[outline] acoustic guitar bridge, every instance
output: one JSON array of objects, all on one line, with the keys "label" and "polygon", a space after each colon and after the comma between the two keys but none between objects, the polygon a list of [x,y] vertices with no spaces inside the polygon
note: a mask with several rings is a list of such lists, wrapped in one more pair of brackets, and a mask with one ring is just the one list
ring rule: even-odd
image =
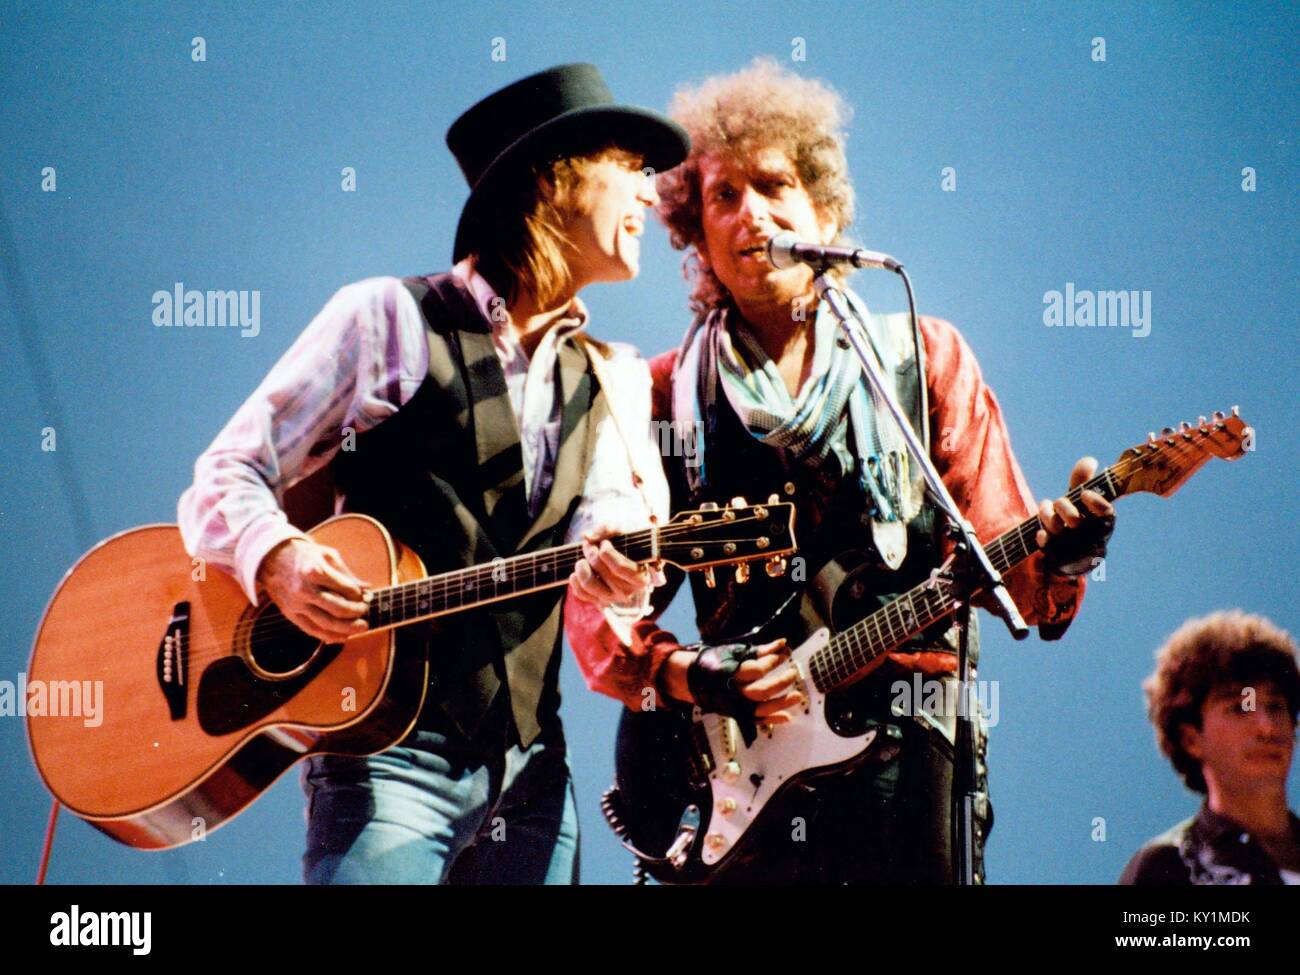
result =
[{"label": "acoustic guitar bridge", "polygon": [[176,604],[156,654],[156,677],[173,720],[181,720],[186,716],[188,672],[190,605],[187,600]]}]

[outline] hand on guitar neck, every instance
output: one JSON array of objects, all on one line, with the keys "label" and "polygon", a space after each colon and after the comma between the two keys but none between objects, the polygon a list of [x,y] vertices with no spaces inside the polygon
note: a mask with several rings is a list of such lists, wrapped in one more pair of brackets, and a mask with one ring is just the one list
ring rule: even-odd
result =
[{"label": "hand on guitar neck", "polygon": [[570,593],[574,597],[593,604],[601,609],[642,601],[650,589],[665,582],[662,570],[639,564],[619,553],[608,539],[616,533],[611,529],[602,528],[583,534],[582,545],[584,560],[577,563],[570,578]]},{"label": "hand on guitar neck", "polygon": [[[1083,489],[1078,496],[1084,511],[1065,494],[1054,501],[1043,500],[1037,512],[1042,526],[1036,533],[1035,540],[1040,549],[1046,549],[1050,567],[1056,574],[1070,576],[1080,575],[1094,567],[1098,558],[1104,557],[1106,544],[1114,525],[1114,506],[1095,490]],[[1069,491],[1079,488],[1094,477],[1098,461],[1092,457],[1083,457],[1074,465],[1069,480]]]},{"label": "hand on guitar neck", "polygon": [[[1068,495],[1094,476],[1097,466],[1096,458],[1083,457],[1071,469],[1068,492],[1057,499],[1042,501],[1037,512],[1042,526],[1034,537],[1038,547],[1063,556],[1053,561],[1053,571],[1059,575],[1074,575],[1076,566],[1081,564],[1091,569],[1094,558],[1102,556],[1114,522],[1114,506],[1094,490],[1081,490],[1077,505]],[[797,673],[794,668],[780,666],[789,658],[789,650],[780,641],[758,647],[758,658],[741,664],[734,677],[739,693],[755,704],[755,718],[770,725],[787,724],[806,703],[794,686]],[[664,689],[677,701],[694,702],[688,680],[689,669],[697,656],[696,650],[678,650],[665,662]]]}]

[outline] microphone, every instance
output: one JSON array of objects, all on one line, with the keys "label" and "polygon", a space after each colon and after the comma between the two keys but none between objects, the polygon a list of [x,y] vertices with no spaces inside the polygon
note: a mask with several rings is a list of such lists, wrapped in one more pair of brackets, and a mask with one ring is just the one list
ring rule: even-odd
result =
[{"label": "microphone", "polygon": [[902,268],[901,264],[890,255],[864,249],[839,246],[831,246],[799,242],[792,233],[786,232],[777,235],[769,240],[767,250],[768,261],[778,269],[784,269],[802,263],[822,268],[838,265],[849,265],[860,268],[879,268],[897,272]]}]

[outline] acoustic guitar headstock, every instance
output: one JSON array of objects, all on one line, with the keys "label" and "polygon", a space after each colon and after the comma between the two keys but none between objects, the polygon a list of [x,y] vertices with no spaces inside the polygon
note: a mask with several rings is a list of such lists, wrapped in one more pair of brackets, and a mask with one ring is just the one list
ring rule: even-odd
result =
[{"label": "acoustic guitar headstock", "polygon": [[659,531],[659,555],[662,560],[687,571],[704,570],[709,586],[714,585],[713,568],[719,565],[736,564],[736,581],[745,582],[749,576],[749,561],[765,559],[767,573],[772,576],[782,575],[786,567],[785,556],[797,550],[794,535],[795,507],[791,502],[780,502],[774,493],[765,503],[751,505],[741,496],[721,508],[715,503],[705,503],[695,510],[679,512]]}]

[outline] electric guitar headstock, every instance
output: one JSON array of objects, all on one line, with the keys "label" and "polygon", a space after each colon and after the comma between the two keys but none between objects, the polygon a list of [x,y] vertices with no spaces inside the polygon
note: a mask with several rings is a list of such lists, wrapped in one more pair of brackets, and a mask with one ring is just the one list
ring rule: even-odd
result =
[{"label": "electric guitar headstock", "polygon": [[702,570],[706,573],[706,583],[711,587],[715,584],[714,566],[736,564],[736,580],[743,583],[749,579],[749,562],[763,559],[768,576],[780,576],[786,569],[786,556],[797,550],[794,534],[795,508],[791,502],[780,502],[774,493],[767,502],[751,505],[742,497],[737,497],[720,509],[716,503],[706,503],[696,510],[679,512],[658,531],[658,558],[685,571]]},{"label": "electric guitar headstock", "polygon": [[1113,497],[1144,491],[1166,497],[1172,494],[1213,456],[1232,461],[1254,449],[1254,430],[1239,417],[1238,408],[1234,405],[1229,416],[1216,411],[1211,419],[1201,416],[1196,426],[1184,421],[1177,430],[1167,427],[1159,434],[1149,433],[1147,442],[1127,449],[1106,472],[1113,485]]}]

